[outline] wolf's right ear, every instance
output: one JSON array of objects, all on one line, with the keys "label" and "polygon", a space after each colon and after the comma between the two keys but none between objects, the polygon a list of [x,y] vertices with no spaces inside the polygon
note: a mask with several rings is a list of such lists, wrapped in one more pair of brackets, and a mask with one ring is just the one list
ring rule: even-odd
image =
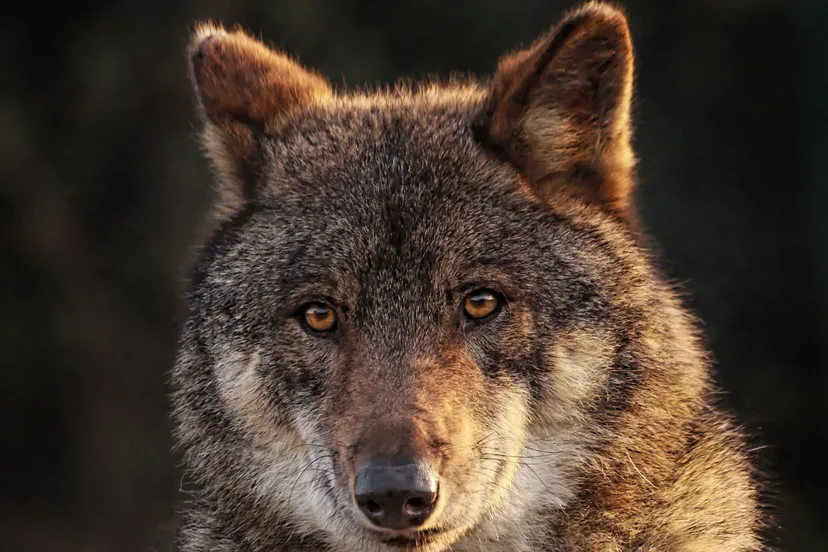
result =
[{"label": "wolf's right ear", "polygon": [[272,50],[257,40],[240,31],[229,32],[218,26],[203,23],[196,28],[188,49],[190,74],[204,125],[202,137],[205,149],[216,170],[218,194],[215,214],[218,219],[228,219],[255,196],[255,154],[258,140],[267,132],[275,131],[291,116],[324,101],[333,95],[330,85],[323,77],[302,67],[282,53]]}]

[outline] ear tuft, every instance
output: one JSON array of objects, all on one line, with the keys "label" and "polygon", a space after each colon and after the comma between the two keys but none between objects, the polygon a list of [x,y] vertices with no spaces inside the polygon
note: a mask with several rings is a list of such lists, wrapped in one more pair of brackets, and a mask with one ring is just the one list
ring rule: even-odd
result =
[{"label": "ear tuft", "polygon": [[323,77],[299,65],[284,54],[273,50],[241,31],[227,32],[222,27],[211,24],[201,24],[195,31],[189,50],[193,80],[206,115],[212,122],[221,122],[230,119],[246,122],[254,121],[268,127],[292,111],[299,110],[326,99],[332,94],[329,84]]},{"label": "ear tuft", "polygon": [[628,210],[633,178],[634,158],[631,147],[630,109],[633,81],[633,50],[626,18],[621,11],[607,4],[591,2],[565,15],[557,26],[527,49],[505,56],[500,62],[493,82],[487,110],[478,123],[475,134],[524,173],[541,195],[559,192],[569,192],[589,201],[598,203],[620,213]]},{"label": "ear tuft", "polygon": [[216,207],[216,213],[219,218],[227,218],[255,196],[255,153],[257,141],[267,132],[276,132],[290,118],[326,101],[333,95],[331,87],[323,77],[301,66],[284,54],[273,50],[240,30],[227,31],[219,25],[204,23],[196,27],[188,48],[190,74],[204,123],[203,140],[208,157],[213,161],[217,174],[219,198]]}]

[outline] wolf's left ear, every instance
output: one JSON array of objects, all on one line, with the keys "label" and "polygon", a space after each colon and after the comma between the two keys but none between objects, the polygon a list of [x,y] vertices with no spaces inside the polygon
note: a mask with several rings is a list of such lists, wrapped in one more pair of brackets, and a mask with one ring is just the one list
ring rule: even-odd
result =
[{"label": "wolf's left ear", "polygon": [[257,40],[240,31],[229,32],[218,26],[203,24],[196,29],[188,49],[190,73],[204,125],[203,134],[204,147],[216,170],[218,198],[214,211],[218,219],[228,219],[256,195],[256,148],[265,133],[277,131],[289,118],[325,101],[333,95],[330,85],[323,77],[301,66],[286,55],[271,49]]},{"label": "wolf's left ear", "polygon": [[518,168],[540,195],[568,192],[622,214],[628,212],[635,160],[631,147],[630,107],[633,83],[633,52],[626,18],[619,10],[605,4],[592,2],[567,14],[557,26],[527,49],[505,56],[500,62],[492,84],[488,105],[475,124],[475,136]]}]

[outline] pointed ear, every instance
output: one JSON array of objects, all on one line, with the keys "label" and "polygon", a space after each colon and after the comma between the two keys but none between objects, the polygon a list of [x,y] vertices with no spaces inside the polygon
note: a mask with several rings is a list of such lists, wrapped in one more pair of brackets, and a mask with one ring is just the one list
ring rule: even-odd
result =
[{"label": "pointed ear", "polygon": [[323,77],[304,68],[281,53],[271,49],[240,31],[228,32],[218,26],[203,24],[196,29],[188,49],[191,79],[196,93],[199,109],[204,125],[202,136],[204,147],[217,173],[218,196],[215,211],[219,219],[227,219],[255,196],[256,158],[257,143],[266,132],[276,131],[288,118],[330,98],[333,93],[328,83]]},{"label": "pointed ear", "polygon": [[493,82],[487,107],[475,123],[475,133],[479,140],[517,167],[541,195],[568,192],[623,214],[628,210],[635,162],[631,147],[630,109],[633,81],[633,52],[626,18],[620,11],[605,4],[592,2],[567,14],[557,26],[527,49],[505,56],[500,62]]}]

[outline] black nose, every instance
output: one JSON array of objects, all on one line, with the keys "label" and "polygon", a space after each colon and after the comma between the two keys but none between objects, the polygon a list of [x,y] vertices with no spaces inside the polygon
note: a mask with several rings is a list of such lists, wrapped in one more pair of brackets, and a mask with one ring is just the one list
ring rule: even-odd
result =
[{"label": "black nose", "polygon": [[422,525],[433,511],[438,499],[438,479],[425,463],[413,462],[398,464],[390,464],[371,461],[365,464],[357,470],[354,489],[355,500],[359,508],[372,523],[383,528],[398,530],[415,527]]}]

